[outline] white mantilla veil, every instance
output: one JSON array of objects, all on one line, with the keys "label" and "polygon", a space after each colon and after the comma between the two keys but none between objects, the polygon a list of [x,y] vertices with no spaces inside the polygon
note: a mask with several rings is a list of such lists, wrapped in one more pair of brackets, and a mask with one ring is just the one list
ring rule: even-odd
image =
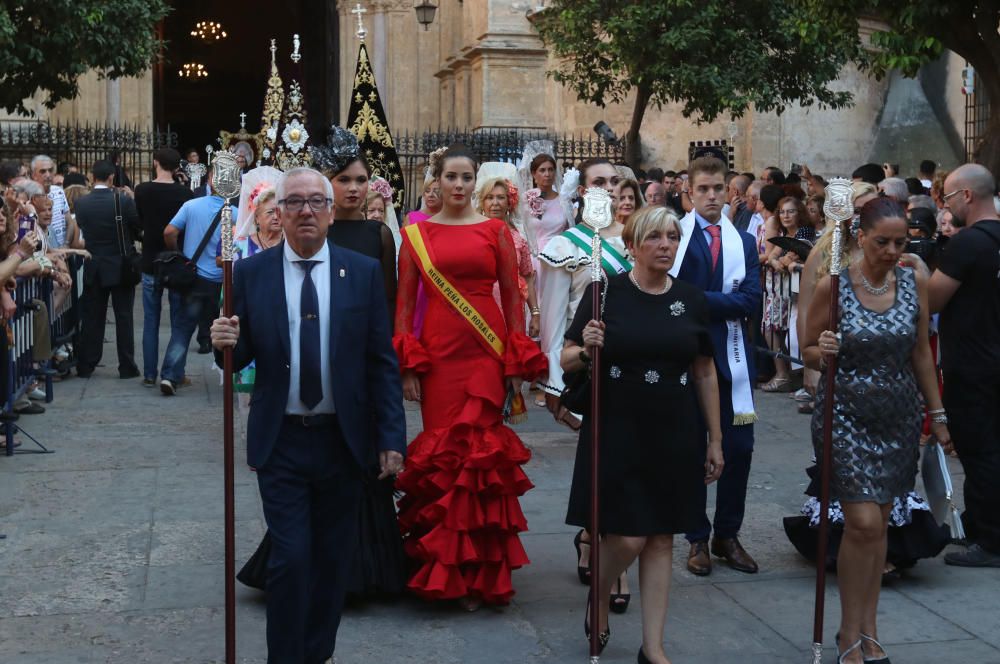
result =
[{"label": "white mantilla veil", "polygon": [[[529,213],[527,206],[525,193],[535,187],[530,169],[531,163],[539,154],[546,154],[552,157],[556,167],[556,176],[553,185],[554,191],[559,192],[563,174],[561,166],[555,156],[555,147],[553,141],[547,139],[527,141],[517,168],[517,178],[516,183],[520,191],[519,216],[522,220],[527,219]],[[537,255],[539,250],[533,224],[524,223],[525,231],[524,236],[528,243],[532,255]]]},{"label": "white mantilla veil", "polygon": [[276,188],[279,181],[283,176],[282,171],[270,166],[260,166],[249,171],[243,175],[237,217],[237,224],[234,235],[235,239],[242,239],[248,237],[253,230],[254,214],[257,198],[261,192],[269,188]]}]

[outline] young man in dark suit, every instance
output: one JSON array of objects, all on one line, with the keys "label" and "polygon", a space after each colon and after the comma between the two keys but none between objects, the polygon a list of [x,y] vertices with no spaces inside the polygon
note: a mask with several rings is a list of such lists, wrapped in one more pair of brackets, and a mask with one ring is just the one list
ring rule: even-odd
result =
[{"label": "young man in dark suit", "polygon": [[[755,373],[748,323],[761,305],[760,267],[754,237],[737,229],[721,212],[726,199],[725,164],[716,158],[704,157],[694,160],[689,167],[688,195],[695,209],[681,220],[682,237],[671,275],[705,289],[710,315],[709,331],[713,342],[719,389],[725,466],[717,485],[716,508],[713,523],[705,515],[701,528],[686,535],[691,545],[687,566],[697,576],[711,573],[711,554],[726,560],[733,569],[748,573],[758,572],[757,564],[741,545],[738,536],[744,517],[747,485],[753,449],[755,412],[752,392]],[[707,488],[701,500],[707,503]],[[708,539],[715,529],[710,548]]]}]

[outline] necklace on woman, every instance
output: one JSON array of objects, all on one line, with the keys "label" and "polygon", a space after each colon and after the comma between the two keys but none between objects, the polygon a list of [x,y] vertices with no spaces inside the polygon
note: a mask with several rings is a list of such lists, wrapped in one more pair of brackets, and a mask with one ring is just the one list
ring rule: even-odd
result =
[{"label": "necklace on woman", "polygon": [[673,283],[669,274],[666,276],[666,280],[663,287],[660,291],[656,292],[649,291],[645,289],[639,284],[634,271],[629,271],[629,278],[638,290],[644,293],[652,295],[661,295],[666,293],[670,288]]},{"label": "necklace on woman", "polygon": [[890,285],[889,275],[887,274],[882,285],[877,287],[873,286],[859,266],[859,273],[861,277],[863,288],[870,294],[877,297],[883,295],[888,292]]}]

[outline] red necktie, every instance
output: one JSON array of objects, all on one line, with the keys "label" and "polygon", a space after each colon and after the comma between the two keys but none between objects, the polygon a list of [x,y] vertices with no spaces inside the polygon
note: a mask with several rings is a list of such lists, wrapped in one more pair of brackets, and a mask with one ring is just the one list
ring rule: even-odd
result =
[{"label": "red necktie", "polygon": [[712,236],[710,247],[713,271],[715,270],[718,260],[721,248],[721,239],[720,241],[721,228],[716,224],[711,224],[706,227],[707,232]]}]

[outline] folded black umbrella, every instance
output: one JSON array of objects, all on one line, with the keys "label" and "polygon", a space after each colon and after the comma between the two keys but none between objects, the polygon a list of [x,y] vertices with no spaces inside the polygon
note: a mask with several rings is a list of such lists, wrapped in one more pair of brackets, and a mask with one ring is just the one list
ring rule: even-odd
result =
[{"label": "folded black umbrella", "polygon": [[767,241],[787,251],[791,251],[798,255],[803,262],[807,259],[812,247],[812,245],[806,241],[786,236],[776,236]]}]

